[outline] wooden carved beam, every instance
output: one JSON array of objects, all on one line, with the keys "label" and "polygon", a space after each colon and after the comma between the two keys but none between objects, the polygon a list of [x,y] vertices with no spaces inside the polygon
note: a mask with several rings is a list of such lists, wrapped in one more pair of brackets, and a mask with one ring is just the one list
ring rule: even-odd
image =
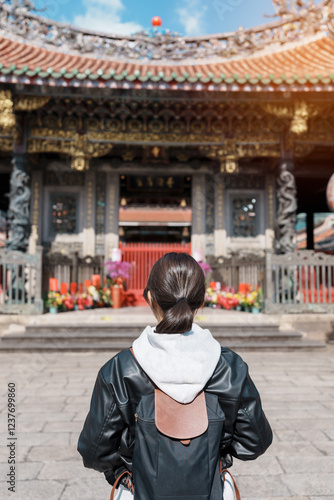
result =
[{"label": "wooden carved beam", "polygon": [[49,152],[69,155],[72,159],[71,166],[74,170],[80,171],[89,169],[89,160],[95,157],[104,156],[112,150],[113,145],[107,143],[91,142],[88,139],[86,134],[80,134],[68,131],[57,131],[47,130],[48,137],[33,137],[28,140],[28,153],[49,153]]},{"label": "wooden carved beam", "polygon": [[15,98],[14,105],[15,111],[31,111],[36,110],[44,106],[50,101],[50,97],[48,96],[16,96]]}]

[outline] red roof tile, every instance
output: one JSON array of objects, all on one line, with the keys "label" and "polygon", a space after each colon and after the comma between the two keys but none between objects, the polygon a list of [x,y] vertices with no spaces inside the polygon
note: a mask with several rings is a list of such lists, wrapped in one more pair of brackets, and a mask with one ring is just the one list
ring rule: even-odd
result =
[{"label": "red roof tile", "polygon": [[1,81],[11,81],[11,77],[29,77],[31,84],[36,77],[44,81],[53,80],[70,82],[73,78],[79,80],[84,87],[91,80],[97,80],[102,85],[107,85],[108,79],[121,86],[123,81],[134,82],[139,87],[146,81],[151,81],[153,86],[166,85],[172,88],[184,83],[190,88],[195,88],[199,84],[204,85],[237,84],[241,90],[246,85],[259,85],[263,88],[269,84],[280,85],[282,75],[287,84],[304,85],[308,78],[312,80],[308,85],[318,83],[324,79],[328,79],[323,84],[333,83],[334,79],[334,40],[325,34],[322,34],[315,39],[309,39],[295,45],[287,44],[271,52],[263,51],[259,54],[229,58],[217,58],[213,61],[197,60],[171,65],[169,61],[156,63],[127,62],[63,53],[37,47],[0,37],[0,70],[6,78],[1,77]]}]

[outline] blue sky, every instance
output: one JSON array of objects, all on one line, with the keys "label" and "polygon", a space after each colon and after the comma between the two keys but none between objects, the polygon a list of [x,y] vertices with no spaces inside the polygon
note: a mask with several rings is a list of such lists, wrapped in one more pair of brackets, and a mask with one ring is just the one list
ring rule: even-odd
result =
[{"label": "blue sky", "polygon": [[63,22],[67,22],[81,27],[108,32],[124,34],[131,33],[150,26],[151,18],[155,15],[159,15],[163,20],[163,26],[184,35],[195,35],[224,32],[235,30],[240,26],[251,27],[268,21],[263,15],[273,13],[272,0],[150,0],[34,0],[35,7],[44,7],[45,11],[41,15]]}]

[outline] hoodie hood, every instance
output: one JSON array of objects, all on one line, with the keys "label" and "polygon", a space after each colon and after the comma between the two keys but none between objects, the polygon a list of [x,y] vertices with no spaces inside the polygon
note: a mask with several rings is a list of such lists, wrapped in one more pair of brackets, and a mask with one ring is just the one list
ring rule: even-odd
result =
[{"label": "hoodie hood", "polygon": [[213,337],[210,331],[193,323],[192,330],[183,334],[164,334],[156,333],[154,328],[147,326],[140,336],[133,342],[133,350],[137,360],[141,367],[156,385],[173,399],[181,403],[190,403],[206,385],[214,372],[221,354],[221,346]]}]

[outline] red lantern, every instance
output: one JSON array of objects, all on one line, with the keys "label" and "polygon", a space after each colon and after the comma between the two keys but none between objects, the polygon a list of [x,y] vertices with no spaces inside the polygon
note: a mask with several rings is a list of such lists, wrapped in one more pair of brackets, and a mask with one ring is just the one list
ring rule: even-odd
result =
[{"label": "red lantern", "polygon": [[162,24],[162,19],[158,16],[154,16],[152,19],[151,24],[152,22],[152,26],[156,27],[160,27]]},{"label": "red lantern", "polygon": [[331,177],[327,186],[327,201],[329,209],[333,212],[334,212],[334,173]]}]

